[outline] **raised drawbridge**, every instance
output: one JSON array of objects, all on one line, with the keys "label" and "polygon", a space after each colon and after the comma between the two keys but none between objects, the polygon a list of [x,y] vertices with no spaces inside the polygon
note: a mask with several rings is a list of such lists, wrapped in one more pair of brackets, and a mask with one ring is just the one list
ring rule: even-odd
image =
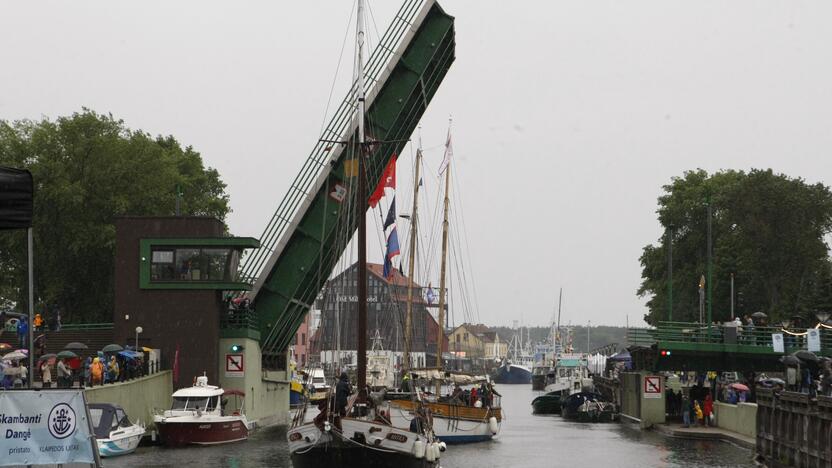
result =
[{"label": "raised drawbridge", "polygon": [[[343,100],[260,237],[261,247],[246,259],[241,270],[243,279],[254,284],[248,295],[255,305],[264,359],[274,358],[283,354],[343,252],[346,244],[338,241],[338,232],[354,232],[357,227],[356,205],[344,202],[350,165],[348,153],[356,137],[355,104],[351,91]],[[437,2],[429,0],[406,0],[364,66],[366,89],[366,127],[372,129],[371,138],[379,143],[371,146],[366,166],[368,180],[377,182],[393,154],[399,154],[414,130],[455,58],[454,18],[445,13]]]}]

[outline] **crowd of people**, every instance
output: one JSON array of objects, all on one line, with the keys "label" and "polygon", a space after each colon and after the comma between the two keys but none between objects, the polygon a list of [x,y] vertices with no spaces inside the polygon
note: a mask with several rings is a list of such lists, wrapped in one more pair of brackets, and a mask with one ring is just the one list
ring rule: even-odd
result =
[{"label": "crowd of people", "polygon": [[494,404],[494,396],[500,397],[501,396],[494,388],[492,382],[482,382],[479,387],[475,386],[469,389],[462,389],[459,384],[455,384],[453,389],[446,399],[451,403],[461,405],[476,407],[492,407]]}]

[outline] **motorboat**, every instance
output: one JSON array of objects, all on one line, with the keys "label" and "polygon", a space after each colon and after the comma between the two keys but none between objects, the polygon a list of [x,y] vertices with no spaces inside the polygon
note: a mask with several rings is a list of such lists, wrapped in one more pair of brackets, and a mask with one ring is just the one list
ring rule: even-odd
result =
[{"label": "motorboat", "polygon": [[562,404],[569,395],[575,394],[592,387],[593,383],[588,372],[586,358],[580,354],[563,353],[556,356],[555,365],[546,376],[545,394],[537,396],[532,402],[533,414],[557,414],[561,413]]},{"label": "motorboat", "polygon": [[330,390],[330,385],[327,384],[325,374],[323,368],[317,367],[308,372],[308,378],[309,400],[316,401],[326,398]]},{"label": "motorboat", "polygon": [[[196,378],[193,386],[180,389],[172,394],[173,402],[171,409],[154,416],[154,421],[164,444],[169,446],[198,445],[211,445],[242,441],[248,438],[250,425],[242,410],[244,393],[238,390],[227,390],[208,384],[207,376],[201,376]],[[239,399],[237,409],[228,414],[225,409],[229,397]]]},{"label": "motorboat", "polygon": [[124,455],[131,453],[136,449],[145,433],[145,427],[140,423],[132,423],[121,406],[108,403],[88,403],[88,407],[95,434],[98,450],[101,457],[110,457]]},{"label": "motorboat", "polygon": [[579,392],[574,394],[567,396],[562,403],[561,413],[564,418],[576,420],[582,422],[612,422],[618,420],[618,414],[615,404],[604,401],[602,396],[593,392]]}]

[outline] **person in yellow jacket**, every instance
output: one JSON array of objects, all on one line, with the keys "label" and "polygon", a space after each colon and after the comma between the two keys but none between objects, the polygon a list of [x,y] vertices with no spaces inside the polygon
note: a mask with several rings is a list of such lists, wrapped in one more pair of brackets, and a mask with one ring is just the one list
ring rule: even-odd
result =
[{"label": "person in yellow jacket", "polygon": [[104,372],[104,367],[99,358],[95,357],[91,366],[90,367],[91,378],[92,382],[92,386],[98,385],[102,385],[103,374]]},{"label": "person in yellow jacket", "polygon": [[695,401],[694,405],[694,409],[698,423],[704,425],[704,414],[702,409],[698,401]]},{"label": "person in yellow jacket", "polygon": [[42,317],[40,313],[36,314],[33,320],[33,324],[34,328],[35,331],[39,331],[41,330],[43,326],[43,322],[44,322]]}]

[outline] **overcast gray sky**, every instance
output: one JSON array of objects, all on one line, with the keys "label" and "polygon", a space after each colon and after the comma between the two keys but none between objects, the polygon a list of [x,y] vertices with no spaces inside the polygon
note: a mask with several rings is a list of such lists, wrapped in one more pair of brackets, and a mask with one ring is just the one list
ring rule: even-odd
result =
[{"label": "overcast gray sky", "polygon": [[[763,167],[827,184],[832,181],[829,149],[832,145],[832,2],[824,1],[506,1],[445,0],[440,3],[456,20],[457,59],[422,121],[425,147],[442,144],[449,115],[453,115],[457,175],[462,195],[481,320],[490,324],[508,324],[520,318],[527,324],[547,324],[553,314],[558,287],[564,287],[564,320],[574,323],[640,324],[645,302],[634,294],[640,282],[639,256],[643,246],[661,235],[654,213],[661,186],[685,170]],[[202,1],[87,1],[3,2],[0,21],[0,119],[66,116],[84,106],[124,119],[129,127],[171,135],[201,152],[206,163],[218,169],[228,186],[233,211],[227,220],[233,234],[258,236],[318,137],[353,1],[210,2]],[[383,32],[400,2],[394,0],[371,2],[378,31]],[[425,155],[434,169],[442,156],[439,148]],[[406,164],[401,164],[400,185],[409,181]],[[345,90],[341,80],[333,97],[340,100]],[[349,76],[348,55],[341,75]]]}]

